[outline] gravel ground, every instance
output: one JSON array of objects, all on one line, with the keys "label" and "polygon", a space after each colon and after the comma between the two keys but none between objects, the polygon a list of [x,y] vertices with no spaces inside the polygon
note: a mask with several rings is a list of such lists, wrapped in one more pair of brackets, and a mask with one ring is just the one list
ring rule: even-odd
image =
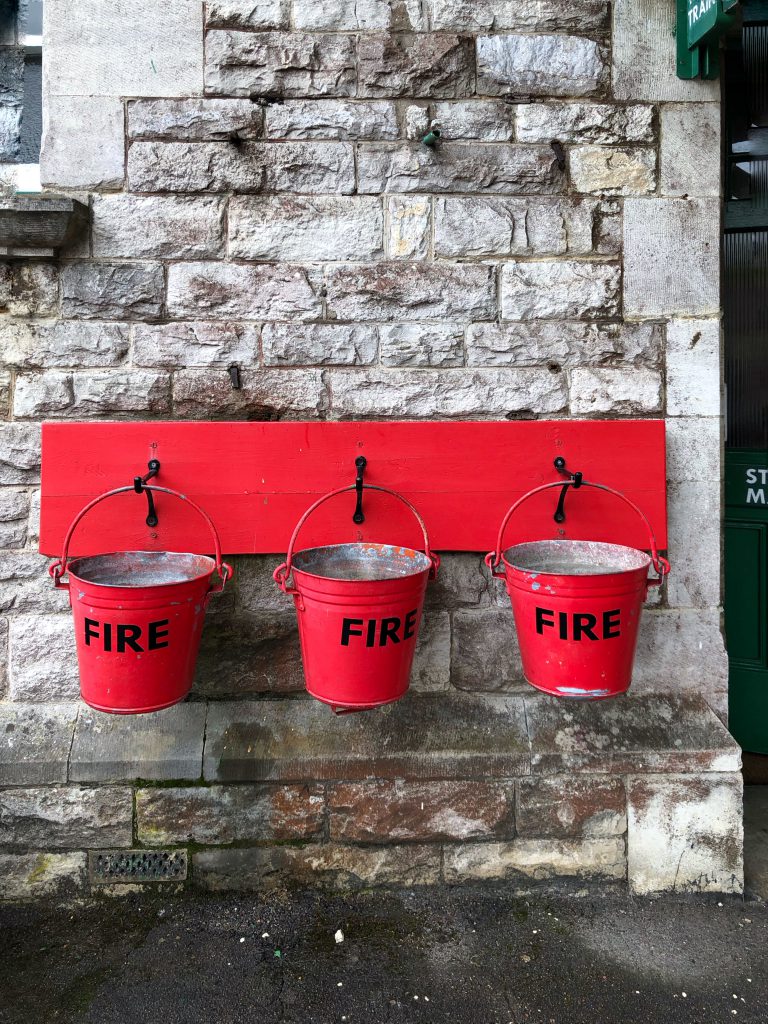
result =
[{"label": "gravel ground", "polygon": [[262,895],[138,894],[65,906],[38,904],[0,905],[0,1021],[4,1024],[48,1022],[103,1024],[304,1024],[416,1022],[463,1024],[624,1024],[700,1024],[768,1021],[768,908],[761,902],[723,898],[632,900],[623,895],[519,898],[506,887],[471,887],[337,894],[308,891]]}]

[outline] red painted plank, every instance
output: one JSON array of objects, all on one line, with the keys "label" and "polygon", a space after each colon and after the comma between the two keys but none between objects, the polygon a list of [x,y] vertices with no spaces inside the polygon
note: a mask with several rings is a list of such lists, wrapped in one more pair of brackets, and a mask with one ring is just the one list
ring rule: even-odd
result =
[{"label": "red painted plank", "polygon": [[[626,493],[650,518],[661,547],[666,547],[666,486],[664,421],[565,421],[288,423],[240,422],[46,423],[43,428],[41,553],[57,555],[67,526],[80,508],[99,492],[130,483],[152,457],[162,461],[157,483],[187,493],[207,510],[217,524],[225,553],[283,553],[298,516],[320,494],[354,481],[354,458],[363,453],[368,460],[365,480],[401,491],[424,515],[435,550],[487,551],[494,546],[501,517],[514,500],[531,487],[560,478],[552,465],[555,456],[564,455],[569,468]],[[160,524],[154,531],[145,526],[146,498],[127,493],[102,504],[84,520],[73,541],[73,554],[87,554],[124,549],[210,550],[210,541],[193,513],[168,495],[156,499]],[[567,520],[560,528],[553,521],[557,490],[531,500],[511,524],[507,542],[542,537],[594,538],[648,547],[643,524],[615,498],[591,491],[571,492],[566,503]],[[369,539],[415,544],[420,537],[407,512],[382,495],[365,494],[365,525],[353,525],[354,494],[330,501],[307,525],[301,544]]]}]

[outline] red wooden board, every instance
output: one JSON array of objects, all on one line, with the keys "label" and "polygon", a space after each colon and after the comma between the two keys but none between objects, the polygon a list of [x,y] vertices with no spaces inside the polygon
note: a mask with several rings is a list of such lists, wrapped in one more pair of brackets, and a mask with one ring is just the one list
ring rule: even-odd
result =
[{"label": "red wooden board", "polygon": [[[513,501],[530,488],[559,478],[552,461],[562,454],[569,469],[625,492],[649,517],[661,548],[667,546],[664,421],[560,421],[510,422],[135,422],[45,423],[43,430],[41,553],[58,556],[67,527],[82,506],[100,492],[131,483],[135,475],[146,473],[149,458],[159,458],[162,470],[154,482],[189,494],[213,516],[226,553],[283,553],[295,523],[311,502],[326,491],[354,482],[356,456],[367,456],[366,481],[400,490],[424,515],[435,550],[487,551],[494,547],[500,520]],[[157,496],[159,526],[152,530],[145,525],[147,498],[130,493],[107,500],[91,512],[75,533],[71,554],[92,554],[124,549],[211,550],[210,540],[194,513],[171,496]],[[559,492],[554,490],[531,500],[511,522],[506,542],[544,538],[600,539],[648,548],[647,534],[640,520],[615,498],[590,490],[568,493],[565,523],[558,527],[553,518]],[[365,492],[365,525],[353,525],[354,494],[344,495],[326,504],[308,523],[298,546],[366,539],[420,546],[419,534],[407,512],[386,496]]]}]

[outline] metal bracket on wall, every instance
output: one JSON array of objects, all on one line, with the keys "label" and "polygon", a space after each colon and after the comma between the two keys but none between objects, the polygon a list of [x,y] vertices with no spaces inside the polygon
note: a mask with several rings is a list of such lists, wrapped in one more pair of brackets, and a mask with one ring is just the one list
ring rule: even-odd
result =
[{"label": "metal bracket on wall", "polygon": [[148,504],[148,514],[145,521],[146,525],[153,528],[157,526],[159,522],[151,490],[145,489],[144,486],[149,480],[157,476],[160,469],[160,463],[158,459],[153,459],[148,462],[148,470],[150,471],[143,476],[135,476],[133,483],[134,489],[137,494],[146,493]]},{"label": "metal bracket on wall", "polygon": [[365,517],[363,511],[363,479],[365,467],[367,466],[367,460],[364,456],[360,456],[355,459],[355,464],[357,471],[355,483],[356,493],[356,506],[353,518],[353,522],[359,525],[365,522]]},{"label": "metal bracket on wall", "polygon": [[566,460],[560,456],[554,459],[554,467],[563,475],[568,476],[568,482],[564,483],[560,493],[557,508],[554,514],[554,521],[559,524],[563,523],[566,519],[565,510],[565,501],[568,490],[571,486],[575,490],[581,487],[583,480],[583,472],[577,472],[571,473],[566,469]]}]

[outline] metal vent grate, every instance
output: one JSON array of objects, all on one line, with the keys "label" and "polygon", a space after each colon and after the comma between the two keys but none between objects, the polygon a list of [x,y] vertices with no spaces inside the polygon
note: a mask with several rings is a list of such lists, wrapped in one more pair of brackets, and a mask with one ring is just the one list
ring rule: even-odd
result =
[{"label": "metal vent grate", "polygon": [[94,851],[89,853],[89,871],[91,882],[104,884],[150,881],[183,881],[187,875],[187,855],[185,851],[165,850],[117,850],[115,851]]}]

